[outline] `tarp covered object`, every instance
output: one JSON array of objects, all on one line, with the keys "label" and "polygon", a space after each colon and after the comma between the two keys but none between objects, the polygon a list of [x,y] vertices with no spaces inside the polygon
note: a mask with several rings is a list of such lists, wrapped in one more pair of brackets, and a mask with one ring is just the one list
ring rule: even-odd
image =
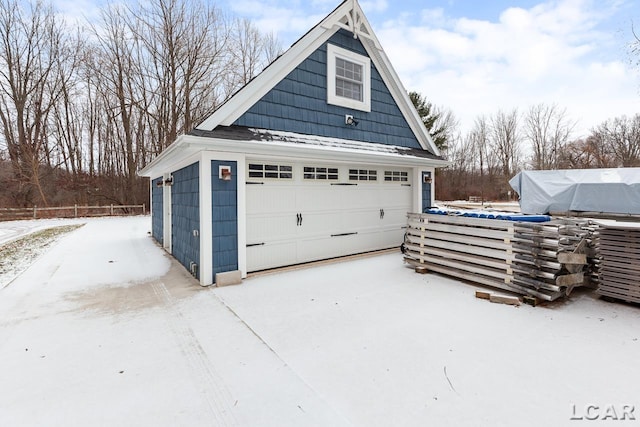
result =
[{"label": "tarp covered object", "polygon": [[509,181],[510,185],[520,196],[521,212],[527,214],[546,214],[552,212],[566,212],[571,211],[594,212],[629,214],[640,214],[640,168],[613,168],[609,169],[590,169],[535,171],[524,171],[519,173]]}]

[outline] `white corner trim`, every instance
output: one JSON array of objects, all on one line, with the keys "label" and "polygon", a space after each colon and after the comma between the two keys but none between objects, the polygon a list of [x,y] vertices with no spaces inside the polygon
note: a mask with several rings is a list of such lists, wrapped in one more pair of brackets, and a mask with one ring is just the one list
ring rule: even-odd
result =
[{"label": "white corner trim", "polygon": [[[211,161],[235,161],[237,165],[236,167],[237,183],[237,219],[238,227],[237,231],[238,245],[238,270],[240,270],[242,278],[246,278],[247,274],[246,237],[246,158],[245,154],[236,152],[214,151],[202,150],[202,162],[208,164],[210,169]],[[213,259],[213,250],[211,238],[213,233],[211,221],[209,221],[211,228],[208,235],[212,245],[207,247],[209,259]],[[211,206],[211,186],[209,186],[209,206]],[[213,271],[213,266],[211,263],[210,269],[211,275]]]},{"label": "white corner trim", "polygon": [[212,206],[211,161],[207,160],[207,156],[202,151],[199,163],[199,196],[200,228],[199,232],[200,254],[200,285],[205,286],[213,285],[213,281],[212,234]]},{"label": "white corner trim", "polygon": [[[330,104],[367,112],[371,112],[371,59],[352,51],[331,44],[327,44],[327,102]],[[362,84],[363,100],[361,101],[339,96],[336,93],[336,58],[341,58],[347,61],[360,65],[362,68]]]}]

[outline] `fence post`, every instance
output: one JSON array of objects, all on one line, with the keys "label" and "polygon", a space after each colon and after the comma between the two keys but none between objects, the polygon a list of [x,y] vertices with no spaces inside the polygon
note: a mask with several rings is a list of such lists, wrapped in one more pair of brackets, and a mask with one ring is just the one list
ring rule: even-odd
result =
[{"label": "fence post", "polygon": [[143,203],[142,206],[142,214],[145,215],[146,213],[146,203]]},{"label": "fence post", "polygon": [[110,214],[112,217],[114,212],[113,208],[113,204],[111,204],[110,207]]},{"label": "fence post", "polygon": [[33,219],[37,219],[37,205],[34,205],[33,210]]},{"label": "fence post", "polygon": [[77,218],[78,214],[78,208],[77,204],[74,204],[74,217]]}]

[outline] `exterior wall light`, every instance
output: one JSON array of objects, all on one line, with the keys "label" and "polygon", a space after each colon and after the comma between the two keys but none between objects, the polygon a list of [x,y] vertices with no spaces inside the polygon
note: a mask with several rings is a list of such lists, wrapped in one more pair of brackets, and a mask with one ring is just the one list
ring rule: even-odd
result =
[{"label": "exterior wall light", "polygon": [[351,115],[345,115],[345,124],[351,126],[357,126],[359,122]]},{"label": "exterior wall light", "polygon": [[232,178],[232,173],[231,166],[221,166],[223,165],[219,166],[219,179],[226,181],[230,181]]}]

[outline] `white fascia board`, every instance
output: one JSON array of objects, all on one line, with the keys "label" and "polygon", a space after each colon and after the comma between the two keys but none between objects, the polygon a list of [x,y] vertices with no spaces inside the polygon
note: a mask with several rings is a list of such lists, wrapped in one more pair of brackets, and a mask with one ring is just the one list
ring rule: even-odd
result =
[{"label": "white fascia board", "polygon": [[248,156],[259,156],[279,158],[320,159],[346,163],[350,162],[411,167],[415,166],[428,167],[445,167],[451,165],[449,161],[423,158],[407,155],[382,152],[368,152],[345,148],[324,147],[318,146],[277,142],[251,141],[241,141],[188,136],[185,140],[185,144],[195,150],[213,150],[221,152],[242,153]]},{"label": "white fascia board", "polygon": [[233,96],[209,117],[195,128],[202,130],[212,130],[219,125],[230,126],[252,106],[264,96],[312,53],[331,37],[339,28],[339,20],[349,12],[350,8],[349,1],[345,3],[329,15],[319,24],[264,70]]},{"label": "white fascia board", "polygon": [[193,157],[199,152],[185,145],[185,140],[187,139],[187,135],[181,135],[179,138],[151,162],[137,173],[140,176],[153,177],[157,177],[174,171],[193,163]]},{"label": "white fascia board", "polygon": [[176,155],[181,153],[182,150],[179,149],[183,143],[183,139],[184,135],[181,135],[171,144],[165,149],[155,158],[142,169],[136,173],[140,176],[153,178],[159,176],[166,172],[166,169],[158,167],[165,162],[169,158]]}]

